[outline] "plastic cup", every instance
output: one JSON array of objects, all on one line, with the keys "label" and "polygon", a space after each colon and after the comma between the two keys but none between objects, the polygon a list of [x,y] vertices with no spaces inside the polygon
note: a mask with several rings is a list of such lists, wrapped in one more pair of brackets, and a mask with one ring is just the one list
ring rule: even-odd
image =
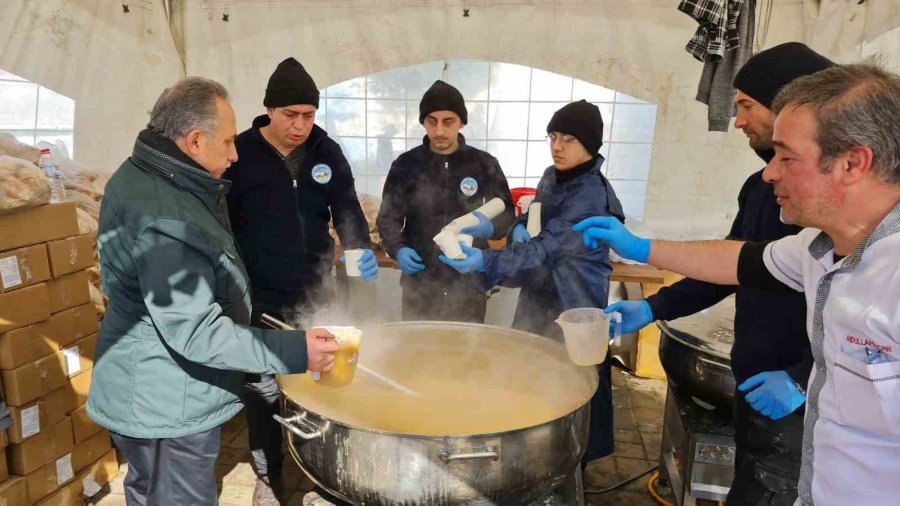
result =
[{"label": "plastic cup", "polygon": [[615,321],[614,334],[616,340],[621,334],[621,327],[622,321],[621,314],[615,312],[608,314],[597,308],[577,308],[564,311],[556,321],[563,331],[566,349],[570,360],[577,365],[588,366],[602,363],[606,358],[610,344],[609,331],[611,322]]},{"label": "plastic cup", "polygon": [[540,202],[532,202],[528,208],[528,215],[526,229],[529,234],[532,238],[538,236],[542,228],[541,215],[541,210],[542,206]]},{"label": "plastic cup", "polygon": [[459,260],[467,257],[462,251],[459,242],[458,234],[445,228],[433,238],[434,241],[448,258],[455,260]]},{"label": "plastic cup", "polygon": [[365,252],[365,249],[352,249],[344,251],[346,274],[350,277],[360,277],[362,274],[358,265],[360,260]]},{"label": "plastic cup", "polygon": [[312,379],[322,386],[337,387],[346,386],[353,381],[357,367],[359,350],[362,334],[360,329],[350,326],[319,326],[315,328],[323,328],[334,335],[339,348],[335,355],[335,364],[329,371],[313,374]]}]

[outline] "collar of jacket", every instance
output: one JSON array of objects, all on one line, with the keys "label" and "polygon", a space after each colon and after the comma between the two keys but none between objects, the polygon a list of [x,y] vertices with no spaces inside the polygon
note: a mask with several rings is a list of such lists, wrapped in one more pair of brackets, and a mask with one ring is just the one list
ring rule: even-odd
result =
[{"label": "collar of jacket", "polygon": [[423,137],[423,145],[426,150],[433,155],[441,157],[446,157],[452,160],[457,155],[467,148],[465,137],[461,133],[457,133],[459,145],[457,149],[452,153],[445,155],[434,152],[430,150],[430,140],[427,135]]},{"label": "collar of jacket", "polygon": [[[265,145],[270,147],[277,153],[279,152],[265,138],[259,129],[270,124],[271,120],[266,114],[255,117],[252,123],[252,131],[255,139]],[[307,153],[318,145],[322,140],[328,136],[327,132],[314,123],[312,129],[307,139],[304,143],[307,149]]]},{"label": "collar of jacket", "polygon": [[764,161],[768,164],[774,158],[775,154],[774,149],[770,149],[766,150],[754,150],[757,155]]},{"label": "collar of jacket", "polygon": [[587,173],[601,174],[601,167],[605,160],[603,156],[598,153],[595,157],[588,161],[567,171],[560,171],[555,168],[556,183],[563,184],[573,180]]},{"label": "collar of jacket", "polygon": [[217,194],[225,195],[230,187],[231,181],[213,178],[211,174],[182,152],[174,142],[149,129],[145,129],[138,135],[131,158],[134,163],[143,169],[156,173],[170,180],[176,185],[194,193]]}]

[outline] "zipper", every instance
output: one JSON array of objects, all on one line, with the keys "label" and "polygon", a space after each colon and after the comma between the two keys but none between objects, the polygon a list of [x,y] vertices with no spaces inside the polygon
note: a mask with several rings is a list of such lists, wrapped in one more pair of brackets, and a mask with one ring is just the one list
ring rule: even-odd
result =
[{"label": "zipper", "polygon": [[295,179],[292,180],[293,187],[295,190],[298,186],[297,185],[297,180]]}]

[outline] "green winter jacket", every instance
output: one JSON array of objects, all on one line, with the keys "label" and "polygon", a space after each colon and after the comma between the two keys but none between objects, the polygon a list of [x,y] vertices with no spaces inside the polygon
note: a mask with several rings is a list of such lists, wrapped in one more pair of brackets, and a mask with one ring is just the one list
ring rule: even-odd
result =
[{"label": "green winter jacket", "polygon": [[136,438],[176,438],[205,431],[224,423],[241,409],[240,394],[246,373],[305,373],[307,360],[305,334],[301,331],[262,330],[248,326],[251,311],[249,281],[229,225],[225,197],[230,182],[215,179],[168,140],[149,130],[139,134],[131,157],[119,167],[107,185],[100,215],[98,242],[103,286],[110,303],[101,326],[87,408],[90,418],[112,432]]}]

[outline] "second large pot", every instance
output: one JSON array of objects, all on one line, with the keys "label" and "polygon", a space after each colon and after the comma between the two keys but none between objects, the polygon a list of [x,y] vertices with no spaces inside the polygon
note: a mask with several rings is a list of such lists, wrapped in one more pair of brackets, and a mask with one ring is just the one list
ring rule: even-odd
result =
[{"label": "second large pot", "polygon": [[[462,323],[428,322],[406,322],[365,328],[359,363],[391,376],[399,364],[418,368],[430,380],[456,377],[458,381],[473,381],[487,390],[500,386],[513,398],[535,396],[544,402],[521,406],[522,414],[505,421],[490,404],[480,404],[474,392],[471,413],[481,413],[482,419],[473,421],[468,415],[456,421],[465,429],[481,426],[496,429],[481,433],[457,433],[448,419],[420,420],[408,416],[409,410],[434,401],[422,399],[392,406],[387,401],[377,413],[367,404],[364,411],[343,403],[356,398],[352,390],[323,390],[304,376],[279,378],[285,395],[284,414],[291,455],[312,480],[339,497],[356,504],[416,504],[427,505],[462,504],[524,504],[550,494],[579,463],[586,446],[589,421],[589,401],[598,383],[595,369],[572,365],[561,344],[538,336],[504,328]],[[391,356],[417,349],[421,348],[422,363],[411,359],[392,363]],[[358,376],[348,389],[363,388],[371,380]],[[413,374],[402,374],[405,386],[418,387]],[[411,432],[386,430],[368,425],[396,428],[410,427]],[[439,349],[446,351],[449,370],[443,367]],[[428,433],[433,429],[447,431],[443,434]],[[460,370],[453,369],[456,363],[465,364]],[[392,418],[391,409],[399,410]]]},{"label": "second large pot", "polygon": [[670,322],[659,321],[660,335],[659,355],[670,385],[676,392],[690,397],[701,406],[730,412],[734,401],[735,381],[731,368],[730,354],[734,339],[734,297],[729,297],[714,306],[690,316],[677,319]]}]

